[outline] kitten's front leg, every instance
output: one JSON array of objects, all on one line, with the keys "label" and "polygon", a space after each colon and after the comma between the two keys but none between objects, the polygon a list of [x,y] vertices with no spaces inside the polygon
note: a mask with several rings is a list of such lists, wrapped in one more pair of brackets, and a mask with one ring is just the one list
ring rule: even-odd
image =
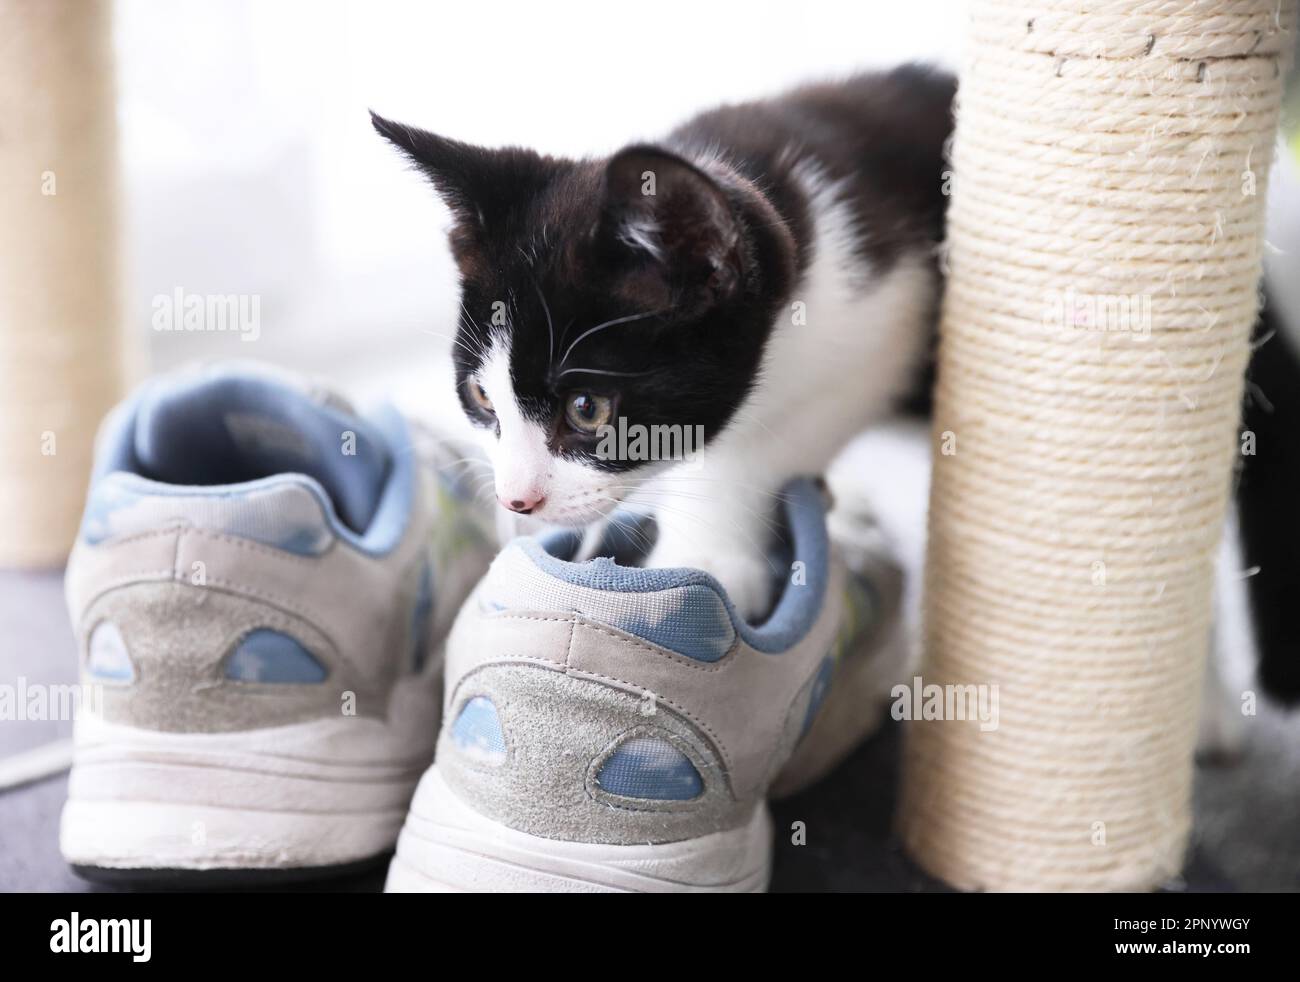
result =
[{"label": "kitten's front leg", "polygon": [[692,480],[691,475],[671,475],[646,493],[645,500],[654,509],[660,534],[645,564],[650,567],[682,567],[700,569],[713,575],[723,586],[739,613],[752,622],[768,613],[783,572],[768,557],[776,515],[776,497],[770,490],[737,487],[733,482],[706,479]]}]

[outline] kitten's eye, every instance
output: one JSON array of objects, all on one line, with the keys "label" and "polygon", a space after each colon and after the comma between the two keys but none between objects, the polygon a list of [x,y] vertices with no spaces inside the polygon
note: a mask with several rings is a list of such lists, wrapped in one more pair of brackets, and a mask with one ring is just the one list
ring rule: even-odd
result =
[{"label": "kitten's eye", "polygon": [[589,393],[583,392],[570,395],[566,403],[566,418],[570,425],[581,432],[592,433],[609,422],[612,415],[612,404],[609,398]]},{"label": "kitten's eye", "polygon": [[494,408],[492,403],[486,392],[478,382],[471,378],[467,380],[466,385],[472,400],[478,408],[489,414],[495,414]]}]

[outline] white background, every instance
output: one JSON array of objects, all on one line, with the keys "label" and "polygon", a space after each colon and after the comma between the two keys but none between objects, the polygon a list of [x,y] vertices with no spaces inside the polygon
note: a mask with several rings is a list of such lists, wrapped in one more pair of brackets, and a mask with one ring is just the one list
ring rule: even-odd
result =
[{"label": "white background", "polygon": [[[794,84],[917,59],[958,67],[966,0],[687,0],[437,3],[252,0],[118,0],[116,29],[120,121],[124,165],[127,327],[143,369],[222,357],[257,357],[324,374],[361,395],[389,394],[418,412],[452,414],[444,338],[454,330],[455,286],[444,235],[448,217],[431,191],[370,128],[366,109],[458,138],[492,145],[523,144],[554,154],[603,154],[630,140],[652,139],[713,103],[764,96]],[[261,303],[261,338],[251,344],[234,335],[153,332],[150,321],[152,298],[179,288],[194,293],[258,295]],[[1300,325],[1300,181],[1293,161],[1281,160],[1271,189],[1270,264],[1274,293],[1294,325]]]},{"label": "white background", "polygon": [[[128,331],[152,368],[225,356],[265,358],[330,375],[353,391],[395,393],[414,408],[434,408],[448,389],[443,335],[453,331],[456,296],[444,236],[447,218],[431,191],[370,128],[367,109],[455,137],[491,145],[524,144],[552,154],[608,153],[624,142],[660,136],[696,111],[722,101],[759,97],[797,83],[918,58],[955,66],[963,23],[963,0],[668,2],[305,3],[120,0],[116,28],[120,117],[125,167]],[[152,299],[180,287],[189,293],[258,294],[263,331],[255,343],[230,335],[153,332],[150,325]]]}]

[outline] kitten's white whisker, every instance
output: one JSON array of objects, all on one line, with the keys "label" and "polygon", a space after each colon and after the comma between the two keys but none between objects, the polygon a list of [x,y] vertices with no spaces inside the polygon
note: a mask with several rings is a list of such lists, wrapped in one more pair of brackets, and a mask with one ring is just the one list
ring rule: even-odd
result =
[{"label": "kitten's white whisker", "polygon": [[473,492],[476,498],[481,497],[491,500],[495,497],[493,491],[495,480],[494,476],[489,475],[486,480],[480,480]]},{"label": "kitten's white whisker", "polygon": [[566,363],[569,356],[576,346],[589,336],[611,327],[646,319],[666,313],[670,308],[665,308],[642,313],[615,318],[597,325],[583,332],[565,351],[559,363],[560,368]]},{"label": "kitten's white whisker", "polygon": [[606,526],[611,525],[623,532],[635,538],[643,550],[647,552],[652,548],[653,544],[648,534],[635,524],[618,518],[612,513],[606,518]]},{"label": "kitten's white whisker", "polygon": [[[709,520],[688,510],[678,508],[662,503],[654,505],[655,511],[694,521],[707,528],[711,528],[712,524]],[[749,534],[741,523],[727,520],[726,524],[734,531],[739,532],[758,555],[766,555],[766,549],[762,546]],[[750,511],[751,516],[763,524],[769,526],[769,531],[776,532],[778,527]],[[607,501],[621,503],[618,499],[602,496]]]},{"label": "kitten's white whisker", "polygon": [[425,329],[421,329],[420,333],[436,337],[445,340],[454,345],[458,345],[469,354],[472,356],[477,356],[475,350],[469,347],[465,342],[458,338],[449,336],[435,331]]},{"label": "kitten's white whisker", "polygon": [[562,330],[559,341],[560,345],[563,345],[571,329],[576,321],[576,317],[570,319]]},{"label": "kitten's white whisker", "polygon": [[549,306],[544,294],[536,280],[530,277],[531,282],[538,297],[542,304],[547,321],[549,342],[549,353],[548,357],[549,363],[554,364],[555,346],[555,339],[552,316],[550,311]]},{"label": "kitten's white whisker", "polygon": [[446,468],[450,470],[451,468],[477,466],[490,472],[494,469],[489,461],[469,458],[453,461],[446,463]]},{"label": "kitten's white whisker", "polygon": [[[483,329],[477,322],[470,313],[463,300],[459,304],[461,311],[475,329],[480,335],[484,333]],[[486,358],[488,353],[484,341],[478,337],[473,337],[477,353],[479,358]]]},{"label": "kitten's white whisker", "polygon": [[623,372],[608,370],[581,368],[568,368],[558,374],[557,378],[573,373],[578,373],[616,377],[640,377],[653,374],[653,371],[631,372]]},{"label": "kitten's white whisker", "polygon": [[[687,490],[676,487],[666,487],[670,482],[675,483],[690,481],[701,483],[710,483],[724,485],[726,489],[744,489],[780,502],[787,502],[791,499],[787,493],[769,488],[765,486],[736,481],[728,478],[693,475],[674,475],[669,471],[657,476],[651,481],[641,485],[619,486],[624,490],[641,490],[648,494],[689,494]],[[708,492],[699,491],[703,496]]]},{"label": "kitten's white whisker", "polygon": [[[639,489],[647,492],[640,497],[655,509],[668,507],[661,502],[654,501],[650,496],[654,494],[666,494],[672,497],[680,497],[687,500],[706,501],[718,501],[718,496],[703,493],[675,490]],[[734,505],[729,506],[747,515],[773,535],[779,534],[782,529],[780,522],[767,513],[742,505]],[[744,530],[738,522],[728,522],[731,526],[739,530]],[[619,490],[622,486],[610,486],[610,490]]]}]

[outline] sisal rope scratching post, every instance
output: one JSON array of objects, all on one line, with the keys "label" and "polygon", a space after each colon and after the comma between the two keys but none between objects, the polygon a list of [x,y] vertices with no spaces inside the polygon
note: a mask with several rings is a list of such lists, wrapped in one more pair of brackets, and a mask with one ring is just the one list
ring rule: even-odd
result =
[{"label": "sisal rope scratching post", "polygon": [[974,890],[1146,890],[1179,873],[1188,837],[1194,732],[1210,623],[1213,562],[1228,497],[1261,258],[1265,193],[1296,9],[1294,0],[972,0],[968,55],[958,99],[948,246],[949,280],[943,309],[925,608],[924,683],[997,686],[998,727],[952,720],[908,723],[900,829],[910,852],[927,870],[959,888]]},{"label": "sisal rope scratching post", "polygon": [[116,221],[117,168],[110,4],[104,0],[0,0],[0,295],[0,566],[47,566],[61,564],[74,538],[89,476],[93,438],[100,418],[121,392],[123,370],[118,299]]}]

